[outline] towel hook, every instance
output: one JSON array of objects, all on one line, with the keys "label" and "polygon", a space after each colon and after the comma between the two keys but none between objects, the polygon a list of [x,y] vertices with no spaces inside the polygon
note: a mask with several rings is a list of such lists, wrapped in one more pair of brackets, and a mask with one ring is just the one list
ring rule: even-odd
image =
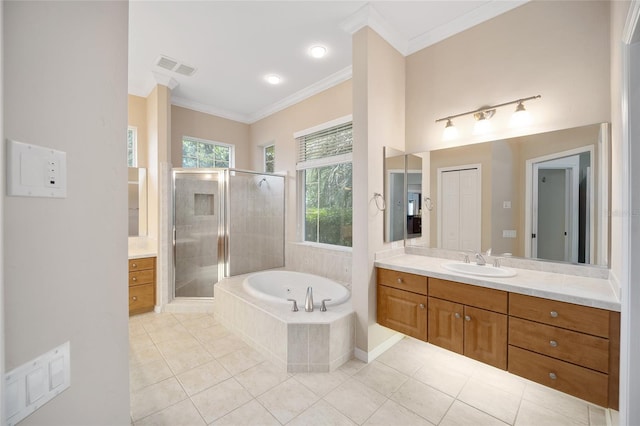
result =
[{"label": "towel hook", "polygon": [[[383,211],[386,210],[386,202],[382,194],[376,192],[372,195],[374,195],[375,204],[379,211]],[[380,199],[382,203],[382,207],[380,206],[379,201]]]}]

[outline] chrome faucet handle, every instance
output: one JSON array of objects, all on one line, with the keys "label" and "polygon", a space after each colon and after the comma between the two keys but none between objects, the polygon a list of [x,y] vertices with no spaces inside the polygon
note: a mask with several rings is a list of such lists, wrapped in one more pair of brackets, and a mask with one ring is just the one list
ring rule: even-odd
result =
[{"label": "chrome faucet handle", "polygon": [[322,312],[326,312],[327,310],[325,302],[333,300],[331,299],[323,299],[321,303],[320,311]]},{"label": "chrome faucet handle", "polygon": [[465,263],[470,263],[469,256],[468,254],[464,254],[463,261]]},{"label": "chrome faucet handle", "polygon": [[299,310],[297,305],[297,301],[294,299],[287,299],[287,301],[293,302],[293,305],[291,310],[294,312],[297,312]]},{"label": "chrome faucet handle", "polygon": [[477,265],[480,266],[486,265],[486,262],[483,256],[478,252],[476,252],[475,256]]},{"label": "chrome faucet handle", "polygon": [[502,258],[498,257],[495,257],[493,260],[493,265],[495,268],[499,268],[500,266],[500,259]]}]

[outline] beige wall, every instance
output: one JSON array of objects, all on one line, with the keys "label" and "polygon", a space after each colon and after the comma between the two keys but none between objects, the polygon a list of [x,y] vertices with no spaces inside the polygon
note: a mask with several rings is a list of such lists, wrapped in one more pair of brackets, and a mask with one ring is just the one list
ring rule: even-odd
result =
[{"label": "beige wall", "polygon": [[235,145],[235,167],[239,169],[251,169],[250,158],[249,125],[204,113],[173,105],[171,109],[171,162],[173,167],[178,168],[182,167],[182,136],[188,136],[218,142]]},{"label": "beige wall", "polygon": [[[609,55],[609,1],[533,1],[407,57],[407,152],[415,152],[456,145],[572,127],[610,120]],[[492,135],[481,137],[469,136],[473,123],[472,115],[453,120],[462,135],[455,143],[442,143],[443,123],[434,123],[437,118],[538,94],[542,95],[542,99],[527,102],[526,106],[536,121],[530,129],[509,129],[508,121],[513,110],[512,106],[500,108],[491,121],[495,130]]]},{"label": "beige wall", "polygon": [[126,425],[130,423],[129,410],[127,274],[127,166],[126,162],[128,2],[4,2],[4,36],[4,103],[12,107],[4,109],[5,137],[67,152],[67,197],[63,199],[4,197],[5,329],[6,371],[18,366],[70,340],[71,365],[71,386],[23,421],[20,425]]},{"label": "beige wall", "polygon": [[353,113],[352,106],[351,80],[340,84],[250,125],[249,169],[259,171],[264,170],[262,147],[271,144],[275,144],[275,172],[287,172],[286,185],[286,206],[285,213],[286,217],[285,238],[287,242],[296,241],[296,174],[295,170],[297,150],[293,133],[310,128]]},{"label": "beige wall", "polygon": [[148,168],[148,142],[147,119],[147,102],[146,98],[132,95],[128,95],[128,125],[137,128],[137,145],[138,167],[144,168]]},{"label": "beige wall", "polygon": [[353,253],[352,302],[357,315],[356,332],[356,350],[360,357],[367,356],[394,333],[376,323],[376,288],[375,271],[373,266],[375,253],[389,246],[383,242],[384,226],[383,212],[377,209],[373,193],[384,193],[383,166],[383,147],[388,146],[404,151],[405,129],[405,58],[370,28],[366,27],[353,34],[353,92],[354,146],[353,185],[354,189],[353,208]]}]

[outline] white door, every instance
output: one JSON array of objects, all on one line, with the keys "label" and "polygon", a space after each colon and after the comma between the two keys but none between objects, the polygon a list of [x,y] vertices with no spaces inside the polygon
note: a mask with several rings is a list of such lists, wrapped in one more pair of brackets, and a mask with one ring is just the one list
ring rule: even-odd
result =
[{"label": "white door", "polygon": [[578,247],[579,173],[579,156],[578,155],[533,164],[533,223],[531,239],[532,244],[531,249],[533,257],[550,260],[577,262],[578,258]]},{"label": "white door", "polygon": [[442,200],[440,204],[438,225],[439,247],[447,249],[458,250],[480,251],[481,247],[481,176],[479,168],[473,168],[438,170],[439,190],[439,199]]}]

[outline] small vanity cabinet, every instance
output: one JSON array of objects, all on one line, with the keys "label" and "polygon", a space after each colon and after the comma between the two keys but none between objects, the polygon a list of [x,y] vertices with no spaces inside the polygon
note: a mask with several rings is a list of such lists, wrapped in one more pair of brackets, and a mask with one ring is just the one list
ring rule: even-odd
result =
[{"label": "small vanity cabinet", "polygon": [[507,368],[507,320],[508,296],[507,292],[449,281],[433,278],[428,278],[428,341],[434,344],[504,370]]},{"label": "small vanity cabinet", "polygon": [[156,265],[156,257],[129,259],[129,315],[137,314],[152,311],[155,305],[155,295],[156,279],[155,275]]},{"label": "small vanity cabinet", "polygon": [[529,296],[511,293],[509,301],[509,371],[518,375],[589,401],[602,406],[616,408],[618,402],[619,326],[620,322],[619,313],[606,310]]},{"label": "small vanity cabinet", "polygon": [[384,326],[421,340],[427,341],[427,277],[385,269],[377,269],[377,293],[377,322]]}]

